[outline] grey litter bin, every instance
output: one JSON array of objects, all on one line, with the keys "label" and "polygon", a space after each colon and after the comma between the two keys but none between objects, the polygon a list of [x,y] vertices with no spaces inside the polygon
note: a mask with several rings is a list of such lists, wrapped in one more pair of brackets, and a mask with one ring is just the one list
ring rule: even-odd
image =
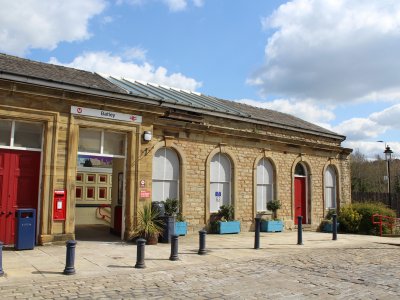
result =
[{"label": "grey litter bin", "polygon": [[165,203],[161,201],[153,201],[151,204],[153,210],[158,212],[158,217],[164,217],[165,213]]},{"label": "grey litter bin", "polygon": [[16,227],[15,225],[16,230],[15,237],[16,237],[15,244],[15,249],[20,250],[33,249],[35,245],[35,235],[36,213],[36,209],[17,209],[16,212]]},{"label": "grey litter bin", "polygon": [[164,243],[170,243],[171,241],[172,236],[175,235],[175,217],[173,216],[164,216],[160,218],[163,223],[163,230],[159,238],[159,242]]}]

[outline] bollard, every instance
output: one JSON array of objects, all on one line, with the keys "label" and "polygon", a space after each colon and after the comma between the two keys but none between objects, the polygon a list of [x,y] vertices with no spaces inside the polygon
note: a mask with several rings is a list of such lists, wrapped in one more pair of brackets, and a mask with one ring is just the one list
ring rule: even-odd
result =
[{"label": "bollard", "polygon": [[259,249],[260,247],[260,233],[261,219],[260,217],[256,217],[255,220],[255,234],[254,249]]},{"label": "bollard", "polygon": [[67,247],[66,256],[66,265],[63,274],[66,275],[71,275],[75,274],[75,269],[74,265],[75,259],[75,250],[77,242],[74,240],[70,240],[66,242],[66,249]]},{"label": "bollard", "polygon": [[2,266],[2,254],[3,244],[0,240],[0,277],[4,275],[4,272]]},{"label": "bollard", "polygon": [[201,255],[205,255],[206,253],[206,248],[205,250],[206,244],[206,231],[204,230],[200,230],[199,233],[199,247],[198,254]]},{"label": "bollard", "polygon": [[298,240],[297,245],[303,245],[302,236],[302,218],[303,218],[302,216],[298,216]]},{"label": "bollard", "polygon": [[140,238],[136,240],[137,246],[137,259],[136,263],[135,268],[145,268],[145,261],[144,263],[145,255],[145,246],[146,240],[142,238]]},{"label": "bollard", "polygon": [[171,254],[169,260],[174,261],[175,261],[179,260],[178,253],[178,240],[179,236],[177,235],[172,235],[171,238]]},{"label": "bollard", "polygon": [[332,215],[333,220],[332,225],[332,240],[337,240],[337,215],[335,214]]}]

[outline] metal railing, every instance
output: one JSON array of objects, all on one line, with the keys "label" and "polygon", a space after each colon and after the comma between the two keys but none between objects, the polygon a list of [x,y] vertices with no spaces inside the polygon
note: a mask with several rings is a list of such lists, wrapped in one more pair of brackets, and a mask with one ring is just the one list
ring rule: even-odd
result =
[{"label": "metal railing", "polygon": [[392,235],[394,234],[394,230],[396,230],[399,226],[400,228],[400,218],[396,218],[387,216],[379,215],[380,214],[376,214],[372,215],[372,224],[377,225],[379,225],[380,236],[384,235],[383,234],[383,226],[385,225],[389,228]]}]

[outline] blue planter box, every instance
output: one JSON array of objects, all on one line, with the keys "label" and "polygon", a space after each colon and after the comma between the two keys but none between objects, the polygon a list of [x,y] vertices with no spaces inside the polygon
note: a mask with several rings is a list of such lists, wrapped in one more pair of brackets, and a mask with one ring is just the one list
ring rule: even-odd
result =
[{"label": "blue planter box", "polygon": [[175,234],[178,235],[183,236],[187,234],[187,222],[175,222]]},{"label": "blue planter box", "polygon": [[[322,228],[323,232],[325,232],[332,233],[333,229],[333,224],[331,223],[324,223],[323,230]],[[337,232],[339,229],[339,224],[337,221]]]},{"label": "blue planter box", "polygon": [[283,230],[283,222],[279,220],[274,221],[270,220],[266,221],[262,221],[261,224],[261,231],[264,232],[282,232]]},{"label": "blue planter box", "polygon": [[238,233],[240,232],[240,221],[235,221],[221,222],[220,220],[219,225],[219,234]]}]

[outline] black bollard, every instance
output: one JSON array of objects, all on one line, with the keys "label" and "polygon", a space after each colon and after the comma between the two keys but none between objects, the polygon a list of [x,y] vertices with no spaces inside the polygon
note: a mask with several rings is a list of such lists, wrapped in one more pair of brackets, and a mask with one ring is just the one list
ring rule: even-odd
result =
[{"label": "black bollard", "polygon": [[206,231],[204,230],[200,230],[199,233],[199,247],[198,254],[201,255],[205,255],[206,253],[206,248],[205,250],[206,244]]},{"label": "black bollard", "polygon": [[332,240],[337,240],[337,215],[335,214],[332,215],[333,220],[332,225]]},{"label": "black bollard", "polygon": [[136,240],[137,246],[137,259],[136,263],[135,268],[145,268],[145,261],[144,263],[145,255],[145,246],[146,240],[142,238],[140,238]]},{"label": "black bollard", "polygon": [[2,254],[3,244],[0,240],[0,277],[4,275],[4,272],[2,266]]},{"label": "black bollard", "polygon": [[70,240],[66,242],[66,249],[67,247],[66,256],[66,265],[63,274],[66,275],[71,275],[75,274],[75,269],[74,265],[75,259],[75,250],[77,242],[74,240]]},{"label": "black bollard", "polygon": [[298,216],[298,240],[297,245],[303,245],[302,232],[302,218],[303,218],[302,216]]},{"label": "black bollard", "polygon": [[261,219],[260,217],[256,217],[255,220],[255,234],[254,249],[259,249],[260,247],[260,233]]},{"label": "black bollard", "polygon": [[177,235],[172,235],[171,238],[171,254],[169,260],[174,261],[175,261],[179,260],[178,253],[178,240],[179,236]]}]

